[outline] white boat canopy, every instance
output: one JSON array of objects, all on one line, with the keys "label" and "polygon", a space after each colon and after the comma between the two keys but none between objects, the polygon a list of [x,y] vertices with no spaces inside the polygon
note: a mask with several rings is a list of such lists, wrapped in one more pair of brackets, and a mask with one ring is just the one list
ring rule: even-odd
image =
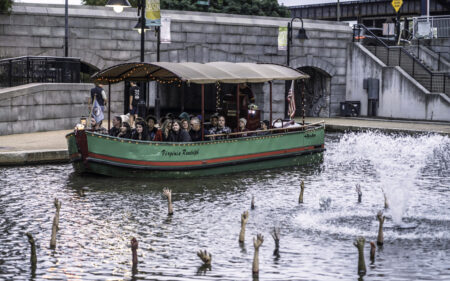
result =
[{"label": "white boat canopy", "polygon": [[247,82],[250,83],[259,83],[277,80],[289,80],[306,79],[310,77],[301,71],[282,65],[263,63],[243,63],[221,62],[198,63],[192,62],[183,62],[179,63],[171,62],[154,62],[150,63],[126,63],[117,65],[95,73],[92,77],[97,82],[106,84],[111,83],[117,83],[125,80],[134,81],[157,81],[163,83],[167,83],[182,82],[200,84],[209,84],[218,82],[234,84]]}]

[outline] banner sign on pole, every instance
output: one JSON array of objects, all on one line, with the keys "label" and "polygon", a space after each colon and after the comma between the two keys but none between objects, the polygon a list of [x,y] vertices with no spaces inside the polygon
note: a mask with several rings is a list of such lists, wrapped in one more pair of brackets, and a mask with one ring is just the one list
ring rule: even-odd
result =
[{"label": "banner sign on pole", "polygon": [[149,26],[160,26],[161,24],[160,5],[160,0],[146,0],[146,13],[145,11],[146,25]]},{"label": "banner sign on pole", "polygon": [[285,26],[281,26],[279,27],[278,42],[278,50],[287,50],[287,38],[288,28]]},{"label": "banner sign on pole", "polygon": [[171,19],[166,17],[162,17],[161,20],[161,27],[160,32],[161,30],[160,37],[161,43],[171,43],[171,35],[170,31],[171,23]]},{"label": "banner sign on pole", "polygon": [[393,0],[391,3],[396,12],[397,14],[398,12],[401,7],[403,3],[403,0]]}]

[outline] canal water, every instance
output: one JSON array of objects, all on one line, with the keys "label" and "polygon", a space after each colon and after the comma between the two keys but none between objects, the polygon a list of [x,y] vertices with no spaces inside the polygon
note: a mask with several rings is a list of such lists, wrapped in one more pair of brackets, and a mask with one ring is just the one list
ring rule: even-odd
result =
[{"label": "canal water", "polygon": [[[367,270],[364,280],[449,280],[450,226],[449,190],[450,186],[450,138],[436,135],[411,136],[407,135],[389,135],[377,132],[328,134],[323,164],[185,180],[136,180],[74,175],[71,165],[52,165],[6,168],[0,168],[0,280],[252,280],[253,240],[257,233],[264,234],[264,242],[260,249],[260,267],[259,280],[357,280],[357,250],[353,244],[358,235],[366,238],[365,254]],[[372,265],[369,260],[369,241],[376,241],[378,226],[376,215],[382,209],[387,217],[384,248],[377,248],[375,261]],[[61,199],[62,204],[56,250],[49,247],[54,210],[53,198]],[[37,267],[34,273],[30,265],[30,249],[25,232],[31,232],[37,242]],[[241,213],[246,210],[250,212],[244,245],[238,243]],[[212,268],[204,271],[196,253],[200,248],[212,253]],[[139,241],[137,273],[132,271],[130,240],[134,236]],[[273,256],[274,243],[270,233],[273,227],[281,227],[280,257]],[[173,189],[174,216],[167,216],[167,202],[162,193],[163,188]],[[300,180],[305,182],[304,204],[298,204]],[[356,183],[362,187],[362,204],[357,202]],[[384,211],[383,189],[386,193],[390,208]],[[255,197],[256,209],[250,210],[251,196]],[[85,197],[79,195],[79,189],[85,189]],[[319,204],[328,200],[330,204]]]}]

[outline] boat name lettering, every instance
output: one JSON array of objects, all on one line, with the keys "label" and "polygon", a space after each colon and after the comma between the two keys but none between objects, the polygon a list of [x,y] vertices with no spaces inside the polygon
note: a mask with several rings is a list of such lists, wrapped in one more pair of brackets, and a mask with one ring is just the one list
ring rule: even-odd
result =
[{"label": "boat name lettering", "polygon": [[176,156],[181,156],[185,155],[188,156],[197,155],[199,154],[199,150],[198,149],[194,150],[188,150],[184,149],[180,151],[170,151],[162,150],[161,152],[162,156],[167,156],[171,157]]},{"label": "boat name lettering", "polygon": [[313,134],[305,134],[305,138],[316,137],[316,134],[312,133]]}]

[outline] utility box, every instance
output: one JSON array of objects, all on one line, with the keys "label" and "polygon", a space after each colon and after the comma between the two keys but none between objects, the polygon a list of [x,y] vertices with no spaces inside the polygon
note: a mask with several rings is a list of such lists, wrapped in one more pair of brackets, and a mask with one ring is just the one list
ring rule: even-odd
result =
[{"label": "utility box", "polygon": [[346,101],[340,103],[340,115],[344,117],[356,117],[360,115],[360,109],[361,105],[360,101]]}]

